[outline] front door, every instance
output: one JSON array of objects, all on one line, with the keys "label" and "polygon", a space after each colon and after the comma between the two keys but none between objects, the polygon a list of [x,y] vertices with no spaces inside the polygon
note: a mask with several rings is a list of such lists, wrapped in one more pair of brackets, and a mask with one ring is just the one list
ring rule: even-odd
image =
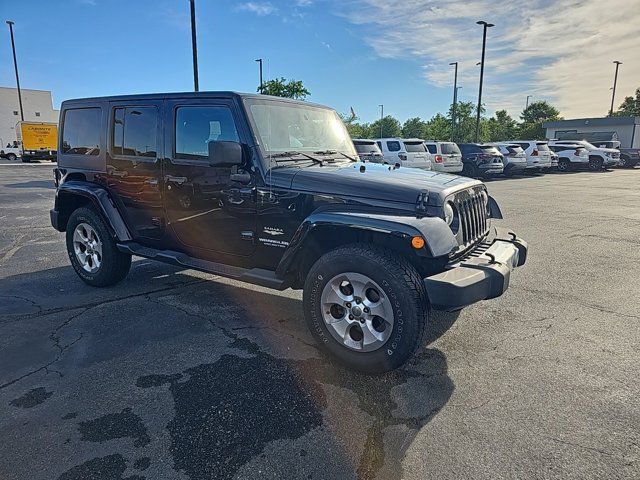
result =
[{"label": "front door", "polygon": [[125,221],[135,240],[151,240],[160,239],[164,232],[163,218],[164,214],[161,195],[161,167],[160,162],[162,145],[160,124],[162,100],[138,102],[112,102],[110,106],[106,161],[106,180],[113,198],[123,212]]},{"label": "front door", "polygon": [[165,103],[165,133],[164,196],[166,215],[171,230],[182,250],[193,256],[217,260],[226,255],[242,257],[250,256],[255,249],[254,234],[256,217],[255,194],[251,186],[235,181],[232,175],[237,173],[238,167],[223,167],[210,165],[208,157],[208,143],[215,141],[231,141],[246,143],[238,126],[237,113],[231,100],[212,100],[205,103],[201,100],[172,100]]}]

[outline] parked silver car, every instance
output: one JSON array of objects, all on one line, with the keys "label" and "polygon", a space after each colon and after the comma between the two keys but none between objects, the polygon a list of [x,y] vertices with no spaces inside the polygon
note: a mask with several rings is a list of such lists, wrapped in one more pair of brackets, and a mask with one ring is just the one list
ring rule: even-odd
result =
[{"label": "parked silver car", "polygon": [[424,144],[431,156],[432,170],[436,171],[452,173],[460,173],[463,169],[462,154],[456,143],[450,142],[425,141]]},{"label": "parked silver car", "polygon": [[503,155],[504,175],[511,176],[524,173],[527,167],[527,156],[523,149],[519,144],[502,142],[492,143]]}]

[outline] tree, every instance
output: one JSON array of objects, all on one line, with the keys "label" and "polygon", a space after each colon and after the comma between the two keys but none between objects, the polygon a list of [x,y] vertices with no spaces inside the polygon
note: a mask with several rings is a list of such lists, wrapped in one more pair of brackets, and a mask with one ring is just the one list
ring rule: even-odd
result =
[{"label": "tree", "polygon": [[451,119],[439,113],[431,118],[426,124],[424,136],[426,140],[443,141],[450,140],[451,136]]},{"label": "tree", "polygon": [[640,116],[640,88],[637,88],[635,92],[635,98],[632,96],[627,96],[622,103],[619,108],[615,113],[614,111],[614,116]]},{"label": "tree", "polygon": [[523,121],[519,129],[519,136],[526,139],[537,140],[544,140],[546,135],[543,123],[549,121],[560,120],[561,118],[558,110],[546,101],[538,101],[532,103],[524,110],[520,116]]},{"label": "tree", "polygon": [[[476,114],[477,106],[472,102],[458,102],[456,108],[456,119],[455,138],[454,140],[460,143],[468,143],[474,141],[476,124]],[[446,117],[451,124],[452,114],[452,109],[453,105],[452,104]],[[480,111],[483,112],[484,108]],[[447,140],[451,138],[450,136]]]},{"label": "tree", "polygon": [[406,120],[402,127],[402,136],[405,138],[424,138],[427,125],[427,123],[422,120],[418,117],[413,117]]},{"label": "tree", "polygon": [[518,127],[516,122],[513,118],[509,116],[506,110],[500,110],[495,112],[494,116],[489,119],[482,122],[481,127],[483,131],[483,141],[488,141],[493,142],[502,141],[514,138],[516,135]]},{"label": "tree", "polygon": [[351,138],[368,138],[369,134],[370,126],[369,124],[363,124],[358,122],[359,117],[350,115],[339,114]]},{"label": "tree", "polygon": [[[283,76],[282,78],[270,80],[264,83],[263,84],[262,93],[266,95],[270,95],[303,100],[311,94],[304,86],[302,81],[292,80],[287,81]],[[260,92],[260,88],[258,87],[258,92]]]},{"label": "tree", "polygon": [[[388,115],[381,119],[377,120],[368,126],[368,138],[391,137],[400,137],[402,134],[402,128],[400,122],[395,118],[389,115]],[[380,128],[382,123],[382,129]]]}]

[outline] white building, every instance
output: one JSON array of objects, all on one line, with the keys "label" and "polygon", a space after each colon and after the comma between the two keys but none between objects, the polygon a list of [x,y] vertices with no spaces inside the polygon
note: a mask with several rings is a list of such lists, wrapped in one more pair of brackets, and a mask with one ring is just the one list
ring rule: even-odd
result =
[{"label": "white building", "polygon": [[[52,92],[43,90],[21,89],[24,118],[25,121],[43,122],[49,122],[58,123],[59,117],[59,110],[53,109]],[[9,143],[16,141],[16,124],[21,120],[19,103],[17,89],[8,87],[0,87],[0,147],[4,147]]]},{"label": "white building", "polygon": [[545,122],[543,125],[546,130],[546,138],[550,139],[569,140],[586,140],[592,143],[611,141],[621,141],[621,148],[640,148],[640,117],[615,117],[591,118],[575,119]]}]

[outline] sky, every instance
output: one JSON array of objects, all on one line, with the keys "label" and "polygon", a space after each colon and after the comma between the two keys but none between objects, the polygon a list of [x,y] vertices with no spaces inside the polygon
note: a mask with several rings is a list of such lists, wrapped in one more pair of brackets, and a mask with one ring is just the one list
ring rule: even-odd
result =
[{"label": "sky", "polygon": [[[385,112],[403,121],[416,115],[425,119],[447,110],[452,100],[453,62],[459,62],[459,100],[477,102],[482,28],[474,22],[484,19],[496,25],[488,30],[483,100],[489,112],[504,108],[516,119],[524,107],[527,95],[554,103],[565,118],[601,116],[609,111],[615,59],[621,62],[615,105],[640,86],[640,0],[531,0],[527,1],[471,0],[336,0],[246,1],[196,0],[200,89],[255,92],[258,84],[257,58],[264,58],[264,79],[280,77],[302,80],[311,93],[310,101],[326,104],[345,114],[352,107],[362,122],[378,119],[382,103]],[[193,80],[188,0],[0,0],[0,18],[15,21],[14,32],[22,87],[52,90],[56,109],[64,99],[92,96],[193,90]],[[4,25],[0,45],[0,86],[15,86],[8,27]]]}]

